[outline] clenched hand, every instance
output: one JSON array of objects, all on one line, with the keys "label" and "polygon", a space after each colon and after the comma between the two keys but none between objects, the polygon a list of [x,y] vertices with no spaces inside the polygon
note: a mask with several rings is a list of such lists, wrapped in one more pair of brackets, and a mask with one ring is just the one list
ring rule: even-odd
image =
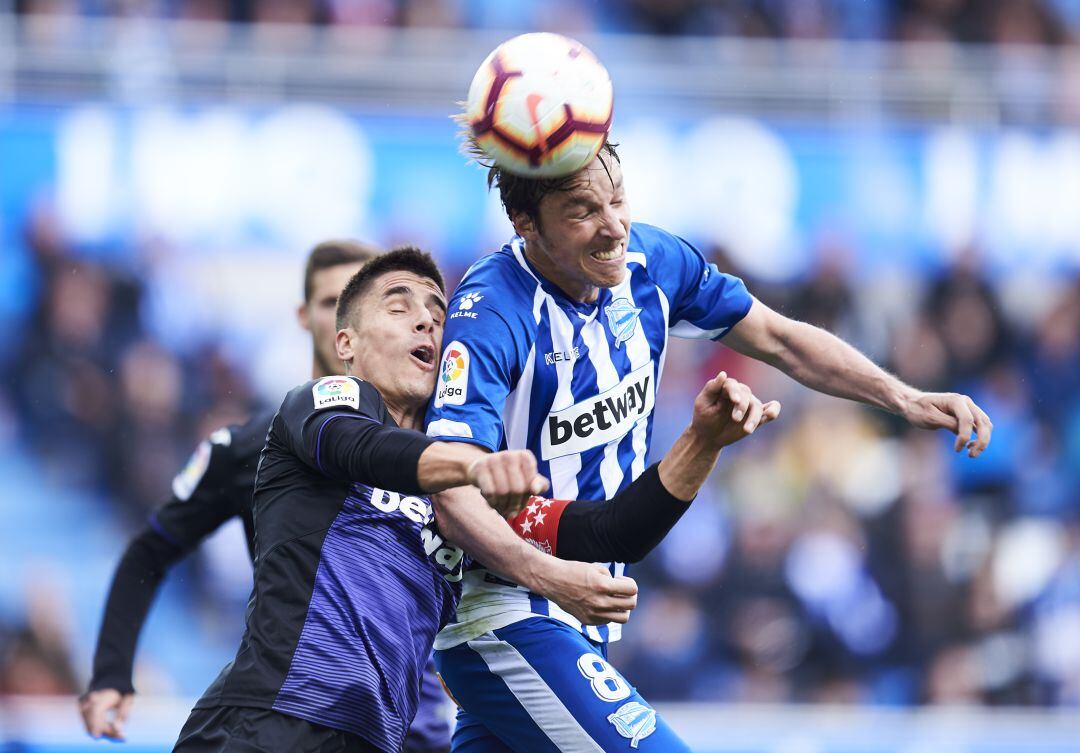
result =
[{"label": "clenched hand", "polygon": [[530,496],[544,493],[548,487],[548,480],[538,474],[535,456],[528,450],[509,450],[481,456],[468,467],[468,481],[479,489],[492,508],[505,517],[516,515],[524,506]]},{"label": "clenched hand", "polygon": [[638,590],[636,582],[631,578],[624,576],[613,576],[603,565],[571,561],[557,561],[549,572],[544,574],[542,593],[584,624],[589,625],[605,624],[611,622],[626,623],[632,610],[636,607]]}]

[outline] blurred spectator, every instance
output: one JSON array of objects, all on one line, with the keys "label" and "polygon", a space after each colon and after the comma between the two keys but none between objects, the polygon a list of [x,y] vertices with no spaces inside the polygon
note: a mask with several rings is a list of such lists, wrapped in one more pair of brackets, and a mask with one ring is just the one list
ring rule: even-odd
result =
[{"label": "blurred spectator", "polygon": [[71,637],[68,633],[64,611],[66,602],[59,588],[41,573],[26,587],[27,603],[25,622],[8,625],[0,623],[0,695],[68,695],[79,692],[80,685],[73,668],[70,653]]},{"label": "blurred spectator", "polygon": [[[428,28],[466,27],[471,28],[553,30],[569,33],[586,31],[627,32],[661,35],[710,35],[796,39],[896,39],[921,42],[991,43],[1005,46],[1056,45],[1076,36],[1080,27],[1080,6],[1072,0],[904,0],[895,3],[882,0],[608,0],[572,2],[545,0],[367,0],[187,0],[91,3],[72,0],[15,0],[15,11],[29,18],[77,19],[80,14],[122,17],[154,16],[206,21],[228,20],[264,24],[335,24],[373,26],[393,25]],[[37,25],[40,34],[50,34],[57,43],[77,31],[77,24]]]}]

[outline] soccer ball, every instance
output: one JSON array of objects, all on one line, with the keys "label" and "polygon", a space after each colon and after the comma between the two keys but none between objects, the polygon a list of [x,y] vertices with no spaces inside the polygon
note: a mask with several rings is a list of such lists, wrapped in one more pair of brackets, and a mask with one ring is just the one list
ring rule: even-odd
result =
[{"label": "soccer ball", "polygon": [[612,84],[608,72],[593,54],[579,42],[554,33],[530,33],[515,37],[498,46],[483,62],[472,80],[466,106],[465,119],[477,144],[486,156],[502,169],[527,177],[546,178],[566,176],[586,166],[601,149],[611,125],[613,112]]}]

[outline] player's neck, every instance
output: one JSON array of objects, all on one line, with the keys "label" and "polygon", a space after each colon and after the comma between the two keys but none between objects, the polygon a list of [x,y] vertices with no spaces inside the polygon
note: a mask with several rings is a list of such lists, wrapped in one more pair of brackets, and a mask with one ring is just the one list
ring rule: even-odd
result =
[{"label": "player's neck", "polygon": [[572,300],[582,303],[593,303],[598,299],[599,288],[593,285],[576,281],[565,274],[557,265],[550,262],[544,255],[532,252],[528,243],[526,241],[524,254],[527,259],[542,276],[547,281],[559,289],[564,295]]},{"label": "player's neck", "polygon": [[384,397],[384,403],[390,416],[393,418],[398,427],[418,430],[423,431],[423,422],[426,405],[405,405]]}]

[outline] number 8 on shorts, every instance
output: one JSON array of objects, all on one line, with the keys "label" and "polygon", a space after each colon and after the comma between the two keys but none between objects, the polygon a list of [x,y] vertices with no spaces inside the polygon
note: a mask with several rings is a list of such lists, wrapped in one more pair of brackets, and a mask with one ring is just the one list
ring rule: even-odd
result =
[{"label": "number 8 on shorts", "polygon": [[631,689],[615,668],[600,656],[594,653],[588,652],[581,655],[577,662],[578,668],[582,675],[591,681],[593,691],[597,697],[604,701],[617,702],[627,698],[631,693]]}]

